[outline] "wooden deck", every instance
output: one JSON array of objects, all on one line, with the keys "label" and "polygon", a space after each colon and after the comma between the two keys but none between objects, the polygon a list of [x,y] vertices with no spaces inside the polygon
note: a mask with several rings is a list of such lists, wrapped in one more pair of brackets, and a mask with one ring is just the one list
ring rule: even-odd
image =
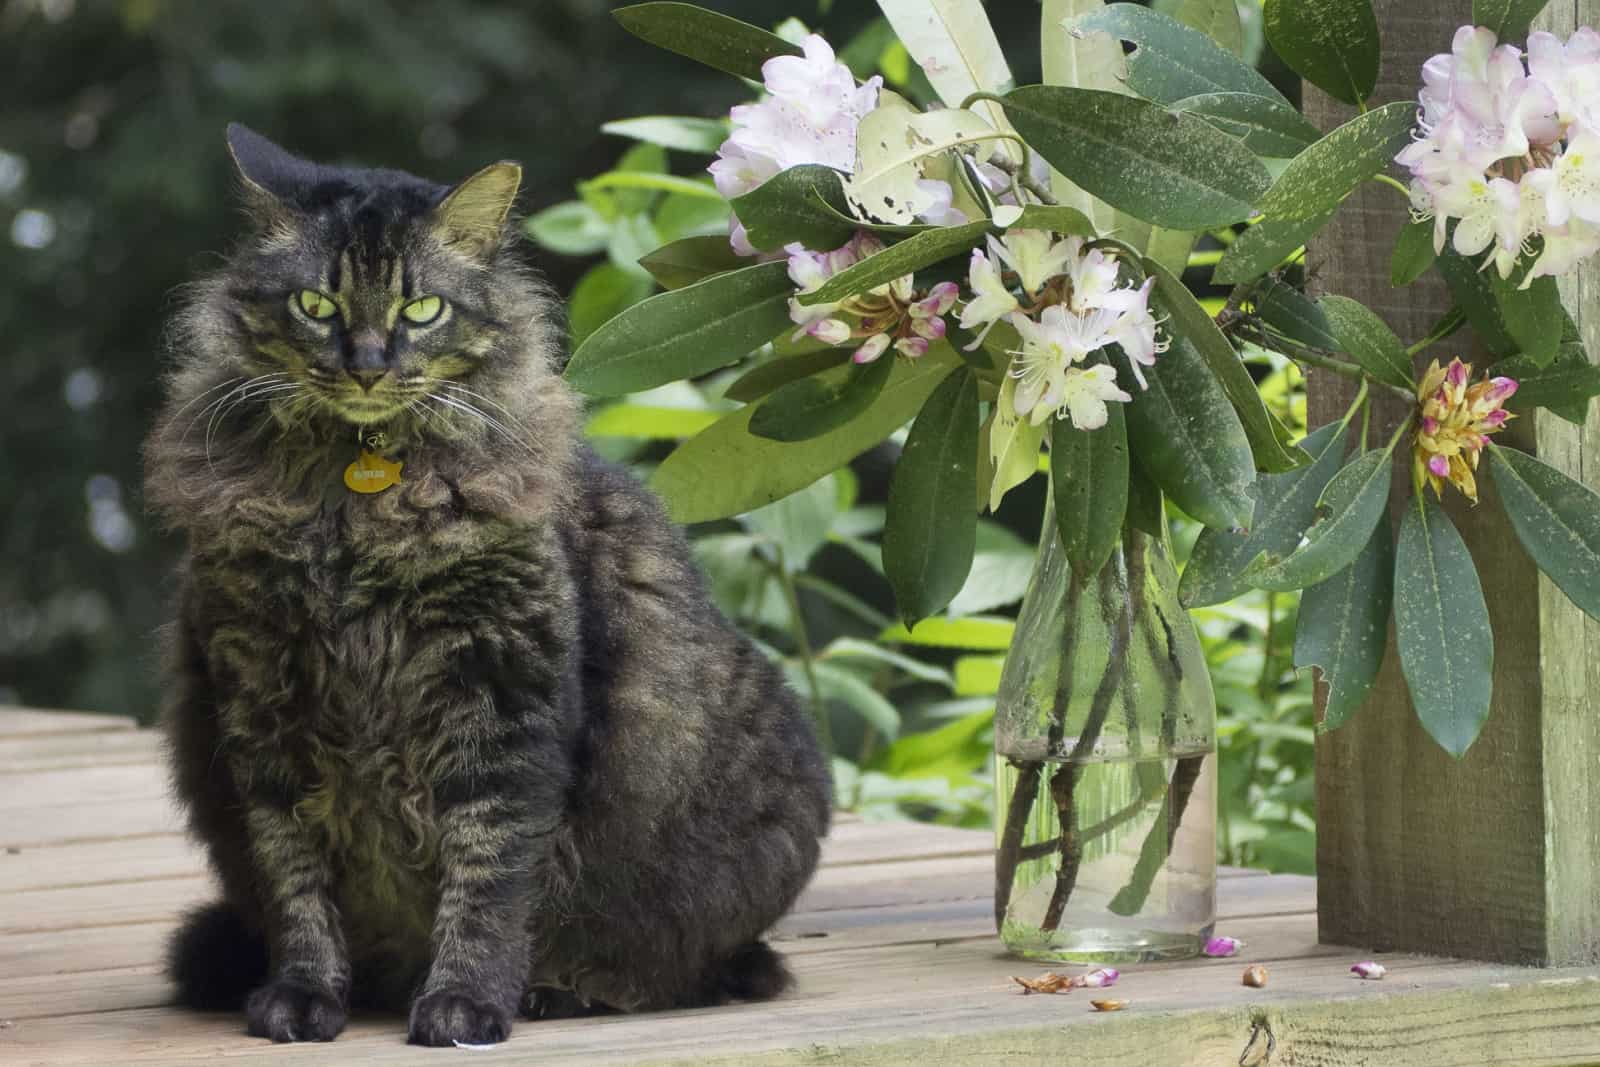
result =
[{"label": "wooden deck", "polygon": [[[1312,879],[1229,870],[1220,882],[1218,930],[1249,942],[1239,959],[1128,967],[1113,994],[1130,1006],[1116,1015],[1093,1013],[1085,990],[1059,996],[1020,995],[1007,976],[1044,970],[1000,955],[989,914],[992,871],[988,834],[916,825],[842,821],[826,849],[823,869],[776,937],[800,979],[797,991],[779,1002],[640,1016],[519,1024],[510,1043],[484,1053],[409,1048],[400,1018],[360,1017],[335,1044],[275,1047],[245,1036],[239,1016],[203,1016],[173,1010],[158,959],[179,911],[211,892],[199,854],[185,840],[167,793],[155,735],[110,717],[0,709],[0,1063],[422,1063],[463,1056],[537,1064],[638,1062],[1007,1064],[1076,1062],[1134,1067],[1239,1063],[1255,1029],[1262,1029],[1246,1065],[1600,1063],[1600,971],[1523,971],[1452,960],[1378,956],[1391,970],[1382,982],[1362,982],[1347,974],[1357,952],[1317,944]],[[1268,967],[1267,988],[1245,988],[1239,976],[1249,961]],[[1263,1060],[1270,1029],[1277,1052]]]}]

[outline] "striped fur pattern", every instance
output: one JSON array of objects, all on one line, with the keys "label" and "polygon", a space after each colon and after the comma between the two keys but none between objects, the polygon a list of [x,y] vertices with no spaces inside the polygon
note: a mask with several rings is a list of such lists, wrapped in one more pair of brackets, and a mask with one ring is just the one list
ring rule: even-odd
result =
[{"label": "striped fur pattern", "polygon": [[[431,1046],[503,1040],[515,1017],[658,1009],[777,995],[787,974],[761,938],[811,877],[831,806],[827,771],[810,727],[776,669],[714,608],[682,538],[644,488],[581,444],[578,405],[553,369],[560,348],[550,295],[519,265],[504,221],[516,185],[502,168],[468,197],[403,173],[314,166],[241,129],[230,133],[257,225],[220,273],[192,287],[174,325],[167,403],[147,444],[147,497],[157,514],[188,537],[167,644],[167,725],[175,785],[220,880],[221,900],[196,913],[173,941],[170,967],[184,1001],[199,1008],[244,1004],[249,1033],[277,1041],[333,1039],[354,1004],[409,1011],[410,1040]],[[384,455],[404,461],[400,484],[371,496],[348,491],[341,476],[381,414]],[[419,294],[440,294],[448,310],[421,329],[397,319],[396,309]],[[320,323],[293,307],[299,289],[329,293],[340,313]],[[386,373],[366,391],[347,370],[379,358]]]}]

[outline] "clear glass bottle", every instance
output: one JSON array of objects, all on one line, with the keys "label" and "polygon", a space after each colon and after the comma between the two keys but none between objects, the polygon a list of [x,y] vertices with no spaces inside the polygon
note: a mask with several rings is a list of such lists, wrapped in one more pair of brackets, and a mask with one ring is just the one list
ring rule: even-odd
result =
[{"label": "clear glass bottle", "polygon": [[1216,704],[1199,639],[1177,596],[1177,577],[1167,540],[1127,526],[1107,565],[1095,574],[1075,575],[1062,549],[1048,506],[1043,540],[1002,677],[996,710],[996,923],[1011,953],[1045,961],[1128,962],[1184,958],[1198,954],[1215,926]]}]

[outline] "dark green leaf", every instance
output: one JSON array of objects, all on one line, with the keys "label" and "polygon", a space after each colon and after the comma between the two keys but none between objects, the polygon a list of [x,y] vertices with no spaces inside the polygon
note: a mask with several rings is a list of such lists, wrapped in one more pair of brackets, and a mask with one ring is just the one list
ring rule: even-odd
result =
[{"label": "dark green leaf", "polygon": [[[1126,413],[1130,447],[1159,486],[1182,510],[1208,527],[1248,528],[1254,504],[1248,492],[1256,476],[1249,441],[1227,397],[1198,351],[1185,337],[1174,337],[1169,351],[1157,359],[1155,365],[1144,370],[1149,388],[1136,390]],[[1133,381],[1130,365],[1118,351],[1119,379],[1125,384]]]},{"label": "dark green leaf", "polygon": [[1143,6],[1119,2],[1081,16],[1069,24],[1069,32],[1103,31],[1137,46],[1127,59],[1129,89],[1141,96],[1160,104],[1170,104],[1187,97],[1214,92],[1243,92],[1287,103],[1278,91],[1253,68],[1200,31]]},{"label": "dark green leaf", "polygon": [[615,396],[702,374],[737,361],[790,325],[788,298],[794,292],[784,262],[771,262],[717,275],[675,291],[660,294],[631,307],[595,331],[573,354],[565,375],[576,389],[593,396]]},{"label": "dark green leaf", "polygon": [[655,287],[648,277],[622,269],[611,263],[601,263],[587,271],[575,285],[568,301],[568,322],[571,344],[578,347],[598,328],[628,308],[650,296]]},{"label": "dark green leaf", "polygon": [[1355,563],[1302,593],[1294,647],[1294,663],[1297,668],[1319,667],[1327,687],[1325,711],[1319,726],[1326,731],[1339,728],[1359,709],[1375,680],[1384,658],[1393,591],[1394,551],[1391,525],[1384,513]]},{"label": "dark green leaf", "polygon": [[847,297],[870,289],[970,249],[981,240],[988,231],[989,223],[985,220],[961,225],[929,229],[896,243],[832,276],[817,289],[797,297],[800,303],[806,305],[839,301]]},{"label": "dark green leaf", "polygon": [[1340,345],[1321,307],[1292,286],[1272,280],[1256,298],[1256,311],[1260,318],[1280,334],[1305,345],[1330,351],[1338,351]]},{"label": "dark green leaf", "polygon": [[[732,413],[682,445],[665,459],[649,481],[665,500],[673,520],[681,523],[702,522],[739,514],[781,498],[835,470],[883,440],[916,413],[936,385],[960,360],[946,343],[936,343],[921,360],[894,360],[894,370],[875,403],[859,418],[820,437],[800,443],[780,443],[753,436],[747,426],[756,407],[748,406]],[[849,370],[842,366],[822,373],[831,380],[843,379]]]},{"label": "dark green leaf", "polygon": [[1357,104],[1371,96],[1377,80],[1380,55],[1379,31],[1371,0],[1266,0],[1264,8],[1264,28],[1267,41],[1290,68],[1308,81],[1345,103]]},{"label": "dark green leaf", "polygon": [[1501,42],[1520,40],[1526,36],[1533,21],[1547,4],[1548,0],[1473,0],[1472,19],[1474,25],[1489,28]]},{"label": "dark green leaf", "polygon": [[1293,158],[1259,202],[1259,210],[1270,219],[1309,219],[1326,214],[1361,184],[1384,170],[1399,149],[1409,143],[1416,116],[1416,104],[1409,102],[1396,102],[1376,108],[1345,123]]},{"label": "dark green leaf", "polygon": [[611,225],[588,204],[581,201],[566,201],[552,206],[526,219],[523,225],[527,233],[541,246],[555,253],[572,256],[590,255],[605,248],[610,237]]},{"label": "dark green leaf", "polygon": [[1227,338],[1180,278],[1152,259],[1144,259],[1145,270],[1156,277],[1155,303],[1168,317],[1168,330],[1187,338],[1201,354],[1238,415],[1250,444],[1257,468],[1278,473],[1290,470],[1308,461],[1304,453],[1283,444],[1288,434],[1266,408],[1252,378]]},{"label": "dark green leaf", "polygon": [[1493,268],[1486,272],[1498,304],[1501,318],[1520,352],[1541,367],[1550,364],[1555,358],[1560,341],[1563,312],[1560,294],[1554,277],[1544,276],[1535,279],[1525,287],[1518,286],[1516,274],[1510,279],[1502,279]]},{"label": "dark green leaf", "polygon": [[1391,261],[1391,287],[1399,287],[1410,284],[1422,275],[1434,261],[1436,255],[1433,244],[1433,224],[1431,220],[1406,222],[1401,229],[1397,238]]},{"label": "dark green leaf", "polygon": [[1321,583],[1351,564],[1363,549],[1386,510],[1393,466],[1392,447],[1368,451],[1340,471],[1326,486],[1316,507],[1322,517],[1305,531],[1304,542],[1285,558],[1265,553],[1245,571],[1243,578],[1256,587],[1285,593]]},{"label": "dark green leaf", "polygon": [[1080,575],[1093,575],[1105,565],[1119,539],[1127,508],[1129,463],[1126,426],[1121,404],[1109,404],[1107,425],[1095,430],[1079,430],[1064,419],[1055,419],[1051,431],[1050,463],[1057,527],[1066,557]]},{"label": "dark green leaf", "polygon": [[1251,491],[1256,501],[1249,532],[1209,528],[1202,529],[1179,582],[1179,597],[1186,607],[1205,606],[1231,600],[1247,591],[1251,585],[1242,577],[1250,563],[1263,553],[1282,558],[1292,552],[1316,516],[1316,502],[1342,463],[1345,455],[1344,422],[1326,424],[1307,436],[1300,446],[1313,457],[1310,464],[1284,473],[1260,475]]},{"label": "dark green leaf", "polygon": [[781,442],[794,442],[812,439],[846,424],[869,408],[886,383],[894,362],[892,353],[870,363],[852,366],[842,382],[822,375],[802,378],[779,388],[760,404],[750,419],[749,430],[755,436]]},{"label": "dark green leaf", "polygon": [[1214,284],[1231,285],[1254,280],[1274,269],[1295,253],[1332,218],[1333,211],[1307,219],[1285,220],[1260,220],[1243,231],[1225,251],[1213,274]]},{"label": "dark green leaf", "polygon": [[1394,592],[1397,646],[1411,698],[1423,727],[1450,754],[1460,759],[1476,739],[1489,714],[1492,683],[1493,635],[1476,568],[1463,540],[1438,504],[1422,493],[1405,510],[1396,554]]},{"label": "dark green leaf", "polygon": [[1011,228],[1037,229],[1049,231],[1062,235],[1096,236],[1096,230],[1092,220],[1076,209],[1064,206],[1031,204],[1023,207],[1019,218],[1011,224]]},{"label": "dark green leaf", "polygon": [[1136,456],[1130,456],[1129,495],[1127,509],[1127,524],[1133,528],[1155,537],[1167,537],[1167,532],[1164,497],[1161,490],[1154,480],[1140,465]]},{"label": "dark green leaf", "polygon": [[1525,549],[1542,571],[1585,613],[1600,619],[1600,495],[1560,471],[1522,451],[1490,445],[1492,477],[1502,499],[1502,506]]},{"label": "dark green leaf", "polygon": [[734,212],[745,227],[751,245],[763,251],[773,251],[795,241],[812,250],[830,250],[845,245],[856,229],[840,218],[846,209],[839,173],[826,166],[807,164],[785,170],[749,192],[730,201]]},{"label": "dark green leaf", "polygon": [[1224,49],[1237,56],[1243,53],[1243,32],[1238,7],[1234,0],[1181,0],[1172,15],[1177,20],[1202,32]]},{"label": "dark green leaf", "polygon": [[1402,342],[1377,315],[1365,306],[1346,297],[1329,295],[1318,302],[1330,329],[1339,342],[1337,346],[1377,380],[1400,388],[1414,390],[1411,361]]},{"label": "dark green leaf", "polygon": [[1518,356],[1493,364],[1492,374],[1510,377],[1519,382],[1519,388],[1505,405],[1513,411],[1524,412],[1543,407],[1580,426],[1585,422],[1591,397],[1600,395],[1600,367],[1591,363],[1580,343],[1567,342],[1560,346],[1555,360],[1546,367],[1539,368],[1527,356]]},{"label": "dark green leaf", "polygon": [[1169,112],[1155,104],[1118,93],[1053,86],[1025,86],[1006,94],[1005,112],[1020,133],[1054,167],[1082,189],[1134,217],[1173,230],[1203,230],[1247,219],[1271,181],[1263,165],[1246,147],[1196,116]]},{"label": "dark green leaf", "polygon": [[678,289],[714,275],[736,270],[749,265],[750,261],[733,252],[725,235],[683,237],[651,252],[639,259],[638,263],[666,289]]},{"label": "dark green leaf", "polygon": [[[892,703],[857,674],[842,666],[820,661],[813,666],[820,694],[825,701],[838,704],[859,717],[885,738],[891,740],[898,736],[900,725],[900,714]],[[803,670],[791,671],[790,682],[801,692],[806,692],[808,681]]]},{"label": "dark green leaf", "polygon": [[1478,263],[1461,256],[1448,242],[1436,260],[1436,267],[1445,280],[1456,305],[1466,316],[1478,339],[1496,356],[1508,357],[1519,353],[1520,347],[1511,334],[1503,315],[1494,285],[1488,276],[1493,267],[1480,271]]},{"label": "dark green leaf", "polygon": [[635,139],[670,149],[705,154],[715,153],[730,131],[725,120],[683,116],[641,116],[604,123],[601,127],[601,132]]},{"label": "dark green leaf", "polygon": [[1187,97],[1172,104],[1172,109],[1198,115],[1226,133],[1242,140],[1246,147],[1258,155],[1291,158],[1320,138],[1320,131],[1295,109],[1275,99],[1244,92],[1218,92]]},{"label": "dark green leaf", "polygon": [[768,395],[781,386],[843,364],[850,358],[851,348],[832,348],[773,359],[754,367],[728,386],[723,395],[727,399],[749,404]]},{"label": "dark green leaf", "polygon": [[762,80],[761,66],[766,60],[778,56],[803,54],[799,47],[753,25],[688,3],[668,2],[648,2],[618,9],[611,13],[626,30],[651,44],[694,60],[718,70],[755,81]]},{"label": "dark green leaf", "polygon": [[976,458],[980,423],[977,376],[963,366],[952,372],[934,391],[912,425],[890,486],[883,542],[885,572],[894,592],[899,615],[909,625],[940,610],[960,591],[970,568],[975,547],[976,517],[971,505],[976,493]]}]

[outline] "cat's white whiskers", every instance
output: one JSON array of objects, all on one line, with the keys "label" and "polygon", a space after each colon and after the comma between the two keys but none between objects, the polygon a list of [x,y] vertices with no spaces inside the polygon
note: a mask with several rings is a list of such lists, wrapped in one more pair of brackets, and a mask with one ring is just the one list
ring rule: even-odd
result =
[{"label": "cat's white whiskers", "polygon": [[476,419],[502,436],[508,441],[520,447],[527,452],[530,457],[535,459],[539,458],[538,452],[527,442],[519,438],[500,422],[466,401],[456,397],[430,392],[427,397]]}]

